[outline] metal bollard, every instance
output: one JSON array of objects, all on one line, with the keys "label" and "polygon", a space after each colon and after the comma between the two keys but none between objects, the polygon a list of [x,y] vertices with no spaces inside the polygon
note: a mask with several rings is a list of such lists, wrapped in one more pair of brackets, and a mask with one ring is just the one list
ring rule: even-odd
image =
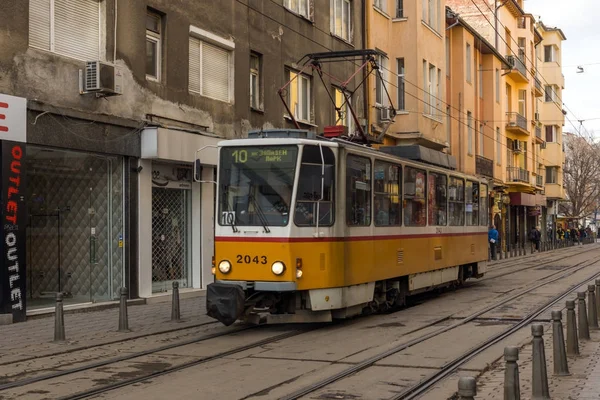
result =
[{"label": "metal bollard", "polygon": [[127,303],[127,298],[128,292],[127,288],[123,287],[120,290],[120,298],[119,321],[119,327],[118,332],[130,332],[128,326]]},{"label": "metal bollard", "polygon": [[497,258],[498,256],[500,261],[503,260],[503,253],[502,248],[500,245],[497,250],[498,254],[497,253]]},{"label": "metal bollard", "polygon": [[179,291],[179,282],[173,282],[172,304],[171,321],[178,321],[181,319],[180,312]]},{"label": "metal bollard", "polygon": [[54,342],[64,342],[65,340],[64,312],[63,311],[63,294],[58,292],[56,296],[55,315],[54,340]]},{"label": "metal bollard", "polygon": [[518,364],[517,365],[519,351],[518,347],[513,346],[509,346],[504,348],[504,358],[506,362],[504,386],[504,400],[520,400],[520,386]]},{"label": "metal bollard", "polygon": [[571,356],[575,356],[580,354],[579,349],[577,333],[577,325],[575,313],[575,301],[571,300],[566,301],[567,315],[567,355]]},{"label": "metal bollard", "polygon": [[551,315],[553,323],[553,349],[554,371],[554,375],[561,376],[570,375],[567,362],[562,321],[562,311],[552,311]]},{"label": "metal bollard", "polygon": [[518,251],[518,256],[522,256],[522,247],[520,243],[518,245],[517,243]]},{"label": "metal bollard", "polygon": [[458,392],[459,400],[474,400],[474,396],[477,394],[476,389],[476,382],[475,378],[471,377],[460,377],[458,384]]},{"label": "metal bollard", "polygon": [[579,339],[586,340],[590,340],[590,333],[589,326],[587,318],[586,306],[585,297],[585,292],[577,292],[578,302],[578,323]]},{"label": "metal bollard", "polygon": [[543,338],[543,325],[539,324],[536,324],[531,326],[533,338],[532,344],[533,350],[532,383],[532,399],[539,400],[550,400],[549,393],[544,345]]},{"label": "metal bollard", "polygon": [[591,284],[588,287],[588,321],[590,330],[600,330],[598,323],[596,304],[595,293],[595,285]]},{"label": "metal bollard", "polygon": [[[596,279],[595,281],[596,291],[595,295],[596,299],[596,310],[597,314],[600,314],[600,279]],[[600,319],[600,315],[596,315],[599,317]]]},{"label": "metal bollard", "polygon": [[505,248],[504,254],[504,258],[507,259],[509,258],[509,247],[508,244]]}]

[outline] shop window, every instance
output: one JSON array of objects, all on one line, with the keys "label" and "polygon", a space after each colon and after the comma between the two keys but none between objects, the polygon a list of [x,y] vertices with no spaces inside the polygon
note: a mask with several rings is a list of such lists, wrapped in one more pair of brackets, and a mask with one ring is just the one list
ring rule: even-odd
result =
[{"label": "shop window", "polygon": [[448,199],[449,203],[449,225],[454,226],[464,226],[464,212],[465,208],[464,197],[464,180],[454,177],[450,177],[449,180]]},{"label": "shop window", "polygon": [[466,226],[475,226],[479,224],[479,184],[471,181],[467,181],[466,186]]},{"label": "shop window", "polygon": [[369,159],[352,155],[348,155],[346,163],[346,221],[349,226],[369,226],[371,223],[371,163]]},{"label": "shop window", "polygon": [[[335,161],[333,153],[331,149],[327,147],[311,146],[304,146],[300,173],[298,182],[295,213],[294,220],[297,226],[316,226],[316,215],[319,215],[319,226],[333,226],[335,213],[334,208],[334,170]],[[323,153],[323,159],[325,166],[323,170],[321,155],[321,148]],[[321,192],[321,186],[322,184],[321,177],[323,171],[323,192]]]},{"label": "shop window", "polygon": [[438,226],[445,226],[447,223],[447,176],[442,174],[430,172],[428,176],[428,215],[429,225]]},{"label": "shop window", "polygon": [[417,169],[410,167],[405,167],[404,186],[404,226],[426,226],[426,204],[425,181],[426,174],[424,170]]},{"label": "shop window", "polygon": [[400,225],[401,217],[400,198],[401,174],[401,167],[396,165],[377,161],[374,168],[374,191],[375,199],[374,210],[375,226],[396,226]]},{"label": "shop window", "polygon": [[488,192],[488,186],[485,184],[481,184],[480,187],[480,226],[487,226],[489,223],[489,206],[488,201],[489,203]]}]

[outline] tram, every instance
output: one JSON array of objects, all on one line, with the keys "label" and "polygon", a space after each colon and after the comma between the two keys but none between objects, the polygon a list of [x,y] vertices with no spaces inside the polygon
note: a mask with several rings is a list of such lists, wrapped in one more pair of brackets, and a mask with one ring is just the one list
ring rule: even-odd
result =
[{"label": "tram", "polygon": [[248,139],[227,140],[219,143],[215,234],[214,283],[207,285],[207,314],[228,326],[238,320],[255,323],[325,322],[402,306],[408,296],[441,287],[462,284],[466,279],[483,277],[488,259],[488,186],[485,180],[449,169],[400,157],[395,146],[386,146],[376,149],[337,138],[322,138],[305,131],[254,134]]}]

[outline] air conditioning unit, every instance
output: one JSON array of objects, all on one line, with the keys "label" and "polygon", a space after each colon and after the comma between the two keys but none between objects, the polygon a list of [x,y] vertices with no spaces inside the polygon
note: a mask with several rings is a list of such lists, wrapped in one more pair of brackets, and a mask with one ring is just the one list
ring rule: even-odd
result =
[{"label": "air conditioning unit", "polygon": [[546,141],[545,141],[540,144],[540,149],[546,149]]},{"label": "air conditioning unit", "polygon": [[80,71],[81,78],[80,91],[82,94],[89,93],[94,93],[105,96],[121,95],[123,92],[123,74],[119,67],[112,64],[99,61],[90,61],[86,63],[84,72]]},{"label": "air conditioning unit", "polygon": [[539,121],[540,117],[539,113],[537,111],[534,116],[535,121]]},{"label": "air conditioning unit", "polygon": [[388,108],[380,108],[379,111],[379,120],[382,121],[389,121],[392,119],[391,116],[391,110]]},{"label": "air conditioning unit", "polygon": [[518,153],[522,152],[522,148],[521,143],[520,141],[513,141],[513,151]]}]

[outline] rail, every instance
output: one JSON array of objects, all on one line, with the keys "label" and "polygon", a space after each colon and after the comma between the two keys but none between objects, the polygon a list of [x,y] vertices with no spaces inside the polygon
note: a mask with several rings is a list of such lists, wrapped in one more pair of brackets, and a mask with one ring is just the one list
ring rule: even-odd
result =
[{"label": "rail", "polygon": [[508,112],[506,113],[507,119],[507,128],[514,127],[518,127],[526,131],[528,131],[527,126],[527,118],[517,112]]},{"label": "rail", "polygon": [[493,173],[494,169],[493,164],[493,160],[491,160],[482,156],[478,155],[476,157],[476,174],[485,176],[493,178]]},{"label": "rail", "polygon": [[519,182],[530,183],[530,172],[526,170],[519,167],[507,167],[507,176],[509,181],[512,182]]},{"label": "rail", "polygon": [[524,61],[520,58],[514,55],[508,55],[507,58],[509,65],[511,65],[512,69],[516,69],[517,71],[523,75],[523,77],[527,78],[527,70]]}]

